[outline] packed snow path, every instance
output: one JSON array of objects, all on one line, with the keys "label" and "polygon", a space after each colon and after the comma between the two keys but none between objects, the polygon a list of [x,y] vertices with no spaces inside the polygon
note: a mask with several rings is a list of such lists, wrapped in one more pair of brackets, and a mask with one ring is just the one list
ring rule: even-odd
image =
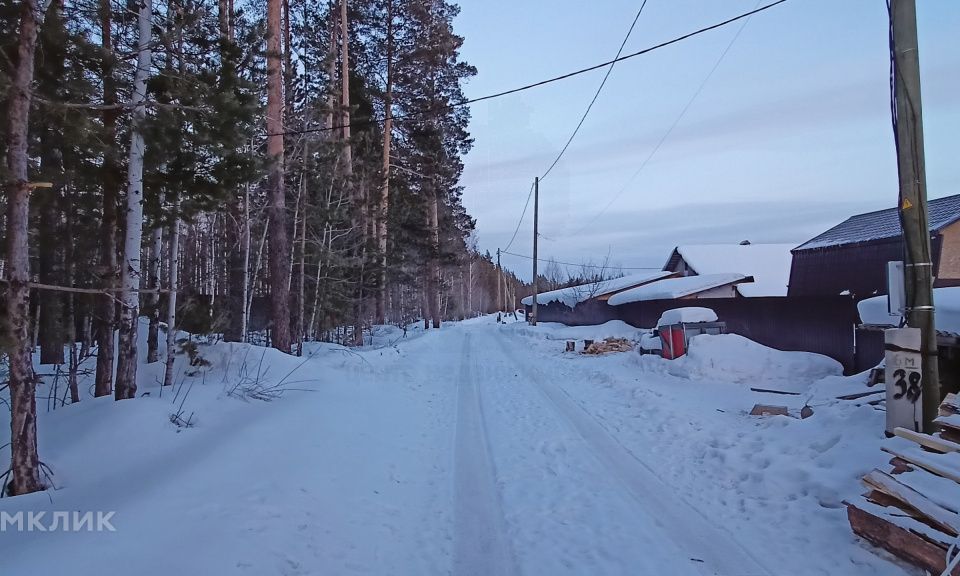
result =
[{"label": "packed snow path", "polygon": [[[740,441],[754,424],[726,432],[721,424],[740,422],[728,407],[744,401],[720,383],[704,405],[688,406],[680,382],[658,374],[637,372],[635,358],[625,355],[600,359],[559,355],[563,341],[533,338],[529,329],[480,318],[359,352],[323,345],[306,361],[247,346],[221,347],[209,373],[197,376],[187,407],[197,415],[197,426],[179,431],[169,423],[169,393],[143,382],[151,397],[118,403],[89,399],[41,419],[41,451],[54,464],[61,490],[0,501],[0,511],[114,511],[115,532],[5,532],[0,538],[2,575],[135,573],[143,576],[196,575],[532,575],[551,574],[741,576],[777,574],[788,561],[790,574],[898,574],[902,571],[855,543],[837,509],[790,497],[745,502],[742,488],[723,479],[733,470],[747,483],[761,482],[770,456],[757,441],[726,457],[767,460],[751,473],[710,447]],[[224,397],[224,385],[212,383],[245,358],[254,364],[262,353],[272,374],[293,374],[285,397],[269,403]],[[628,407],[618,397],[621,379],[637,382]],[[829,453],[837,441],[816,444]]]},{"label": "packed snow path", "polygon": [[[636,457],[619,444],[565,395],[560,382],[547,382],[524,362],[522,343],[508,332],[487,328],[460,335],[463,344],[458,431],[457,460],[474,462],[471,472],[487,467],[488,449],[493,455],[493,468],[500,498],[473,487],[489,478],[490,473],[457,474],[458,512],[477,514],[478,524],[458,516],[456,540],[496,543],[473,551],[464,574],[513,574],[511,547],[522,552],[522,573],[576,573],[643,574],[647,573],[756,575],[768,574],[737,542],[680,499]],[[494,533],[499,523],[486,519],[499,516],[501,508],[507,512],[511,529],[506,537]],[[459,430],[485,431],[487,437],[461,444]],[[462,495],[477,499],[461,505]],[[483,382],[478,391],[473,381]]]}]

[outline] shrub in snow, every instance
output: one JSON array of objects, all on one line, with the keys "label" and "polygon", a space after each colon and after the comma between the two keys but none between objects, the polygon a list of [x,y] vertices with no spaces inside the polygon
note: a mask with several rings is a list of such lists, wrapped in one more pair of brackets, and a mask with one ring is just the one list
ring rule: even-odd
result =
[{"label": "shrub in snow", "polygon": [[842,374],[842,365],[832,358],[809,352],[786,352],[767,347],[736,334],[698,335],[691,339],[687,354],[671,363],[670,372],[675,375],[693,379],[720,379],[727,381],[763,387],[763,383],[768,381],[802,383],[806,385],[826,377]]}]

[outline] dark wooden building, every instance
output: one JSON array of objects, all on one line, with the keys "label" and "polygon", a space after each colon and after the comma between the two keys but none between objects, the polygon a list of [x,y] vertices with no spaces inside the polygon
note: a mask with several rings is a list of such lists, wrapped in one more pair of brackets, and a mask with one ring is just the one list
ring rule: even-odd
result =
[{"label": "dark wooden building", "polygon": [[[789,297],[852,295],[855,301],[887,293],[886,282],[887,261],[903,260],[903,241],[898,208],[884,210],[856,215],[792,250],[793,257],[788,292]],[[932,200],[928,204],[932,257],[937,286],[960,286],[960,194]]]}]

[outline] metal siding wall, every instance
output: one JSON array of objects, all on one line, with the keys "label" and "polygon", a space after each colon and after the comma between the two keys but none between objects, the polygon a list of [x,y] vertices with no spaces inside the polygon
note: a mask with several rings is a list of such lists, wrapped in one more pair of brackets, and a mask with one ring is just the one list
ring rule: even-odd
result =
[{"label": "metal siding wall", "polygon": [[867,370],[876,366],[884,359],[884,332],[881,330],[869,330],[857,328],[856,333],[856,350],[854,370],[857,373]]},{"label": "metal siding wall", "polygon": [[809,351],[830,356],[842,364],[846,372],[851,373],[855,368],[854,327],[857,321],[856,305],[850,297],[832,297],[784,298],[779,297],[714,299],[699,301],[680,302],[673,300],[662,300],[627,304],[615,307],[619,318],[634,326],[648,328],[654,326],[662,313],[666,310],[683,306],[705,306],[714,310],[721,321],[726,322],[728,330],[770,347],[787,351]]},{"label": "metal siding wall", "polygon": [[[793,255],[788,296],[835,296],[846,290],[851,290],[858,300],[887,293],[886,280],[886,262],[903,259],[903,245],[900,237],[877,242],[798,251]],[[931,241],[931,256],[935,264],[939,263],[942,241],[937,234]]]}]

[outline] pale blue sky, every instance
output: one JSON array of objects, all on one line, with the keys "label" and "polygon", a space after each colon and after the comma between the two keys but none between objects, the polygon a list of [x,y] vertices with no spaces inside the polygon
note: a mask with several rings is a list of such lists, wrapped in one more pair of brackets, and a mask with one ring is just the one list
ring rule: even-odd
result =
[{"label": "pale blue sky", "polygon": [[[762,242],[802,242],[855,213],[895,205],[897,177],[888,101],[887,13],[884,0],[792,0],[752,17],[696,101],[650,163],[633,180],[629,180],[699,86],[738,29],[738,23],[618,64],[578,137],[541,188],[540,257],[574,262],[602,260],[607,253],[622,266],[660,266],[677,243]],[[463,0],[456,30],[466,38],[462,56],[480,71],[467,87],[467,97],[477,97],[560,74],[613,58],[641,0]],[[471,130],[476,142],[465,163],[465,205],[477,221],[480,249],[505,247],[515,228],[534,175],[542,174],[566,141],[601,80],[602,70],[529,91],[474,105]],[[932,197],[960,193],[960,0],[918,0],[928,186]],[[624,52],[632,52],[754,8],[758,0],[649,0]],[[531,254],[532,222],[529,212],[510,251]],[[506,256],[503,264],[529,278],[529,260]],[[622,189],[619,199],[605,213],[598,215]]]}]

